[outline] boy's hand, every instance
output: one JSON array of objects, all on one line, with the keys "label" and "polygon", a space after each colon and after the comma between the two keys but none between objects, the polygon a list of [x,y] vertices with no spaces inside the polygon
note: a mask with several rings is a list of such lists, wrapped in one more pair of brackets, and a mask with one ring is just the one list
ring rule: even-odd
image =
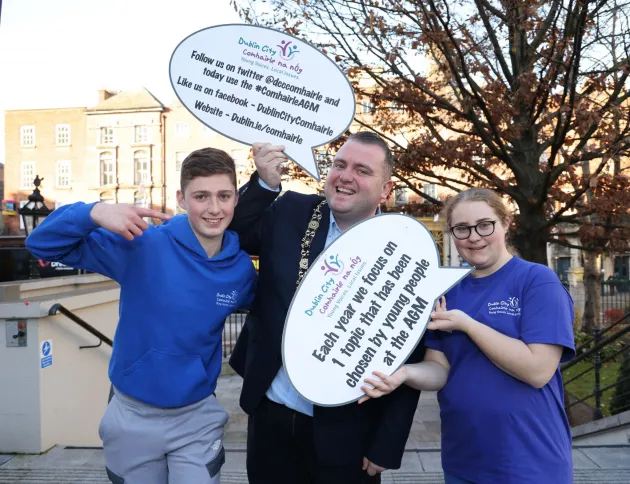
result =
[{"label": "boy's hand", "polygon": [[116,204],[96,203],[91,210],[90,215],[95,224],[113,233],[119,234],[128,240],[133,240],[134,237],[141,236],[143,231],[149,227],[147,222],[141,217],[147,217],[158,218],[162,220],[169,220],[171,216],[155,210],[132,206],[127,204]]},{"label": "boy's hand", "polygon": [[282,172],[282,163],[288,160],[283,152],[285,147],[281,145],[273,145],[269,143],[255,143],[252,147],[254,158],[254,162],[260,178],[268,187],[274,190],[280,185]]}]

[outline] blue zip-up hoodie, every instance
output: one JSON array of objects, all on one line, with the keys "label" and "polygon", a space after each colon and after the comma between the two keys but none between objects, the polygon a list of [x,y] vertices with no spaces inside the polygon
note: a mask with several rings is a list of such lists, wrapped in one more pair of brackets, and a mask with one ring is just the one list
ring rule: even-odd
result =
[{"label": "blue zip-up hoodie", "polygon": [[39,225],[26,240],[26,247],[35,257],[49,261],[59,261],[72,267],[85,269],[102,274],[117,281],[121,287],[119,318],[109,370],[110,380],[118,390],[147,404],[164,408],[180,407],[197,402],[214,392],[222,361],[222,333],[225,319],[236,309],[249,306],[253,299],[256,282],[256,273],[249,256],[239,248],[238,236],[229,230],[224,233],[222,250],[212,258],[208,257],[192,230],[186,215],[178,215],[156,227],[150,227],[141,236],[129,241],[98,226],[89,216],[93,205],[80,202],[58,208]]}]

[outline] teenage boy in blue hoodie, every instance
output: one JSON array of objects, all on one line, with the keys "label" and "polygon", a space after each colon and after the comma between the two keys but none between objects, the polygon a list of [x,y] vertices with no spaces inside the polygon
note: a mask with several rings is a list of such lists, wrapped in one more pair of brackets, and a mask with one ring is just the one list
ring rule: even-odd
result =
[{"label": "teenage boy in blue hoodie", "polygon": [[[240,248],[237,234],[225,230],[231,221],[238,197],[234,161],[224,152],[210,147],[190,153],[181,166],[181,188],[177,193],[178,203],[188,214],[170,217],[160,212],[128,205],[86,204],[80,202],[57,209],[26,239],[26,246],[36,257],[103,274],[117,281],[121,288],[119,322],[115,334],[109,374],[115,393],[99,426],[109,478],[115,484],[219,484],[221,467],[224,461],[223,428],[229,418],[213,394],[221,368],[221,344],[224,321],[231,312],[252,302],[257,275],[250,259]],[[165,220],[159,227],[149,226],[142,217],[152,217]]]}]

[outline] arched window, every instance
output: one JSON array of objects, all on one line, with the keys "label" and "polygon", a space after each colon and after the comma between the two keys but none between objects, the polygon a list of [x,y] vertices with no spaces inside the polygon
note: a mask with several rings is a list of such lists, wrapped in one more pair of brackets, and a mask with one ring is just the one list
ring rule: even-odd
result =
[{"label": "arched window", "polygon": [[134,185],[142,185],[146,186],[150,185],[150,167],[149,158],[147,152],[142,150],[134,152]]},{"label": "arched window", "polygon": [[110,186],[115,184],[115,166],[113,157],[112,152],[107,151],[100,154],[99,163],[100,161],[101,186]]}]

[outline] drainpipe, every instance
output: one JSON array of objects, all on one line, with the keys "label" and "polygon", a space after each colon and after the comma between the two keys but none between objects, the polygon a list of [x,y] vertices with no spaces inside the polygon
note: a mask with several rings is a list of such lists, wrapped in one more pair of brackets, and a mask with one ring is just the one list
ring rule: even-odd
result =
[{"label": "drainpipe", "polygon": [[160,116],[161,124],[160,122],[161,142],[161,156],[162,160],[161,169],[162,186],[161,190],[162,204],[161,212],[166,213],[166,145],[166,116],[163,112]]}]

